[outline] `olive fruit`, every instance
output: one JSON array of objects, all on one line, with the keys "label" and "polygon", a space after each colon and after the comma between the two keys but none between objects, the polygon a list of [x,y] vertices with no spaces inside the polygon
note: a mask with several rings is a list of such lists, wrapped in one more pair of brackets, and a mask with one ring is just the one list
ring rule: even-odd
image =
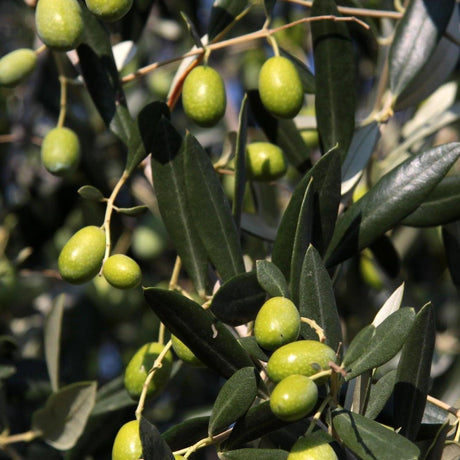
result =
[{"label": "olive fruit", "polygon": [[188,346],[183,343],[177,336],[171,335],[172,347],[178,358],[184,362],[194,366],[203,366],[202,362],[198,359]]},{"label": "olive fruit", "polygon": [[109,257],[104,263],[102,273],[106,280],[114,287],[121,289],[130,289],[136,287],[140,284],[142,276],[141,269],[135,260],[123,254],[116,254]]},{"label": "olive fruit", "polygon": [[[153,366],[155,361],[163,350],[165,346],[158,342],[152,342],[144,345],[133,355],[126,368],[124,376],[124,384],[126,389],[132,398],[137,400],[141,394],[144,383],[150,370]],[[162,361],[162,366],[156,370],[147,390],[147,396],[152,397],[164,388],[171,374],[173,356],[169,349]]]},{"label": "olive fruit", "polygon": [[292,118],[296,116],[302,107],[304,100],[304,95],[303,86],[299,75],[293,63],[288,59],[282,56],[275,56],[268,59],[262,66],[259,75],[259,92],[261,100],[265,108],[273,115],[280,118]]},{"label": "olive fruit", "polygon": [[139,430],[139,420],[133,420],[124,424],[119,430],[115,438],[112,449],[112,460],[136,460],[142,457],[142,447]]},{"label": "olive fruit", "polygon": [[286,173],[288,165],[283,152],[277,145],[267,142],[253,142],[248,145],[246,149],[246,165],[248,178],[251,180],[266,182],[275,180],[281,177]]},{"label": "olive fruit", "polygon": [[103,20],[109,22],[117,21],[127,14],[131,8],[134,0],[86,0],[86,6],[94,15]]},{"label": "olive fruit", "polygon": [[106,244],[105,231],[101,228],[94,226],[88,226],[81,229],[72,236],[64,246],[60,253],[58,260],[58,269],[63,279],[73,284],[80,284],[90,280],[98,273],[101,267],[104,256]]},{"label": "olive fruit", "polygon": [[325,432],[320,430],[299,439],[293,445],[287,458],[287,460],[339,460],[334,450],[329,444],[332,440],[331,436]]},{"label": "olive fruit", "polygon": [[182,92],[182,101],[184,110],[187,116],[198,125],[204,127],[209,127],[214,125],[221,119],[225,112],[226,106],[226,96],[224,84],[222,79],[218,72],[209,66],[197,66],[189,73],[185,79]]},{"label": "olive fruit", "polygon": [[23,49],[18,49],[7,54],[0,59],[0,86],[13,87],[21,82],[32,73],[36,66],[37,60],[37,55],[33,50],[22,48]]},{"label": "olive fruit", "polygon": [[279,382],[273,390],[270,396],[270,408],[275,416],[284,421],[296,421],[306,416],[312,411],[316,404],[318,399],[318,388],[314,381],[303,375],[290,375]]},{"label": "olive fruit", "polygon": [[81,8],[78,0],[39,0],[35,12],[35,20],[37,32],[44,44],[53,49],[63,51],[67,51],[77,47],[80,43],[83,35],[84,27]]},{"label": "olive fruit", "polygon": [[65,127],[56,127],[48,132],[43,140],[41,148],[41,155],[42,163],[47,170],[51,173],[58,176],[62,176],[75,170],[80,160],[80,145],[78,137],[73,130]]},{"label": "olive fruit", "polygon": [[326,370],[330,368],[328,362],[336,362],[336,355],[333,349],[327,345],[318,341],[312,340],[300,340],[282,346],[273,352],[268,361],[266,370],[268,375],[272,381],[278,382],[288,376],[295,374],[300,374],[306,376],[311,376],[322,370]]},{"label": "olive fruit", "polygon": [[270,350],[274,350],[285,344],[297,340],[300,329],[300,316],[297,308],[293,302],[287,298],[281,297],[273,297],[265,302],[260,309],[255,319],[254,328],[254,335],[258,344],[263,348]]}]

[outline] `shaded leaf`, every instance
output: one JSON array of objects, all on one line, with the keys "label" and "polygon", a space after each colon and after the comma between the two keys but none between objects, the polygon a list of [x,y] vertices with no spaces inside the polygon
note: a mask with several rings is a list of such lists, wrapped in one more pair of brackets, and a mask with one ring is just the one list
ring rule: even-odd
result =
[{"label": "shaded leaf", "polygon": [[136,402],[132,399],[124,388],[113,393],[96,401],[94,408],[91,413],[91,416],[94,416],[110,412],[114,412],[128,407],[132,407],[136,405]]},{"label": "shaded leaf", "polygon": [[364,415],[370,419],[375,419],[380,413],[389,399],[393,391],[396,380],[396,369],[393,369],[380,378],[376,383],[371,386],[368,403]]},{"label": "shaded leaf", "polygon": [[315,77],[308,67],[303,62],[283,48],[279,48],[280,55],[285,57],[289,59],[294,65],[298,73],[301,80],[304,92],[314,94],[316,86]]},{"label": "shaded leaf", "polygon": [[265,351],[259,346],[254,336],[247,336],[238,338],[238,341],[241,345],[249,354],[249,355],[258,360],[262,361],[267,362],[269,358]]},{"label": "shaded leaf", "polygon": [[196,47],[199,48],[204,48],[201,38],[195,26],[188,16],[182,10],[180,13],[183,19],[186,24],[188,31],[194,42]]},{"label": "shaded leaf", "polygon": [[250,234],[267,241],[273,242],[276,236],[277,228],[269,225],[262,220],[258,215],[250,214],[243,214],[241,222],[241,229]]},{"label": "shaded leaf", "polygon": [[244,367],[249,367],[253,365],[251,358],[238,342],[229,330],[208,311],[203,309],[200,305],[178,293],[157,288],[146,288],[144,292],[145,298],[152,309],[172,334],[176,336],[190,348],[200,361],[226,378],[228,378],[237,370]]},{"label": "shaded leaf", "polygon": [[102,201],[104,200],[104,196],[100,190],[93,186],[89,185],[84,185],[78,189],[78,193],[82,198],[93,201]]},{"label": "shaded leaf", "polygon": [[270,297],[289,297],[289,290],[287,282],[281,270],[272,262],[265,260],[258,260],[256,263],[256,267],[257,279],[260,286],[268,293]]},{"label": "shaded leaf", "polygon": [[386,274],[392,278],[395,278],[399,273],[401,264],[399,256],[394,246],[392,240],[385,234],[378,237],[369,245],[369,249],[371,252],[373,257],[380,267],[384,270]]},{"label": "shaded leaf", "polygon": [[263,304],[266,298],[266,293],[263,288],[259,285],[256,272],[250,272],[248,273],[243,273],[232,278],[225,282],[219,289],[214,296],[211,305],[211,310],[219,319],[228,324],[234,326],[240,325],[248,322],[254,320],[260,308]]},{"label": "shaded leaf", "polygon": [[183,448],[188,447],[202,439],[206,438],[208,435],[209,416],[202,416],[198,417],[194,417],[177,424],[173,426],[166,431],[162,433],[162,437],[168,444],[173,451],[179,450]]},{"label": "shaded leaf", "polygon": [[235,18],[247,8],[249,2],[246,0],[214,0],[208,27],[208,34],[210,42],[213,39],[229,25],[235,20]]},{"label": "shaded leaf", "polygon": [[395,422],[401,429],[400,433],[411,440],[415,440],[421,424],[426,404],[426,400],[430,386],[430,374],[435,342],[435,329],[433,308],[430,304],[423,307],[417,314],[411,331],[403,348],[397,370],[397,380],[394,393],[394,412]]},{"label": "shaded leaf", "polygon": [[253,367],[241,368],[233,374],[222,387],[213,405],[210,418],[208,433],[211,437],[226,429],[231,424],[244,415],[252,404],[257,394],[257,379],[258,375]]},{"label": "shaded leaf", "polygon": [[418,207],[449,170],[460,155],[460,143],[450,143],[429,150],[409,158],[385,175],[359,200],[354,203],[350,207],[337,222],[331,242],[326,253],[326,267],[330,267],[346,259],[366,247]]},{"label": "shaded leaf", "polygon": [[286,460],[290,452],[278,449],[270,449],[248,448],[245,449],[241,449],[219,453],[219,458],[225,460]]},{"label": "shaded leaf", "polygon": [[[315,66],[316,92],[315,102],[317,125],[323,152],[327,152],[338,144],[338,150],[343,162],[346,156],[353,136],[354,128],[356,96],[354,91],[355,85],[355,72],[353,45],[347,27],[346,23],[330,20],[320,20],[311,23]],[[316,16],[331,15],[340,16],[334,0],[314,0],[311,15]]]},{"label": "shaded leaf", "polygon": [[51,394],[43,408],[34,412],[32,419],[32,429],[37,430],[42,432],[42,439],[53,447],[60,450],[68,450],[74,445],[84,429],[95,402],[97,384],[94,382],[79,382],[61,388],[58,392]]},{"label": "shaded leaf", "polygon": [[430,444],[428,449],[425,455],[424,460],[437,460],[442,458],[442,454],[446,443],[447,436],[452,427],[447,421],[442,426],[438,431],[433,441],[430,438]]},{"label": "shaded leaf", "polygon": [[229,204],[213,166],[208,156],[197,140],[188,132],[184,140],[185,170],[185,186],[188,199],[188,204],[192,218],[201,225],[197,226],[197,231],[206,250],[209,258],[224,281],[236,275],[245,271],[241,246],[238,232],[230,210]]},{"label": "shaded leaf", "polygon": [[452,280],[456,287],[460,287],[460,220],[443,226],[442,229],[442,235],[447,266]]},{"label": "shaded leaf", "polygon": [[156,427],[148,421],[145,417],[141,417],[140,420],[139,429],[142,446],[143,460],[155,460],[160,458],[166,460],[174,460],[174,455]]},{"label": "shaded leaf", "polygon": [[115,208],[116,212],[120,214],[131,216],[138,216],[144,214],[147,210],[148,212],[148,207],[145,205],[139,205],[134,207],[126,208]]},{"label": "shaded leaf", "polygon": [[362,460],[417,460],[419,457],[419,450],[417,446],[402,436],[372,420],[365,417],[343,409],[337,409],[332,412],[332,424],[337,433],[347,448],[348,448]]}]

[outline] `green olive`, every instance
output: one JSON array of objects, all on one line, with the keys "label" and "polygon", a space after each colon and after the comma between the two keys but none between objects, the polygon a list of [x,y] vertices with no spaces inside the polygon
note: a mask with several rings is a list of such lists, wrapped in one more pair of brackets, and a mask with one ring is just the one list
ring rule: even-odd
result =
[{"label": "green olive", "polygon": [[111,22],[116,21],[120,19],[128,13],[132,6],[134,0],[86,0],[86,5],[89,10],[95,15],[99,18],[105,21]]},{"label": "green olive", "polygon": [[[124,376],[124,385],[130,395],[133,399],[137,400],[141,394],[144,383],[150,370],[153,366],[155,361],[163,350],[165,345],[157,342],[152,342],[144,345],[133,355],[126,368]],[[154,375],[148,387],[147,396],[152,397],[160,392],[164,387],[168,381],[171,373],[173,356],[169,349],[162,361],[162,366],[156,370]]]},{"label": "green olive", "polygon": [[222,79],[218,72],[209,66],[197,66],[188,74],[184,82],[182,93],[182,101],[184,110],[187,116],[198,125],[204,127],[214,126],[224,115],[226,107],[226,98],[225,87]]},{"label": "green olive", "polygon": [[123,254],[116,254],[109,257],[104,264],[102,273],[106,280],[114,287],[121,289],[131,289],[136,287],[140,284],[142,276],[141,269],[135,260]]},{"label": "green olive", "polygon": [[78,0],[39,0],[35,12],[35,22],[38,35],[45,45],[56,50],[67,51],[76,48],[80,43],[83,35],[84,27],[81,8]]},{"label": "green olive", "polygon": [[90,280],[98,273],[101,267],[106,247],[105,231],[99,227],[93,226],[88,226],[81,229],[72,236],[62,249],[58,259],[58,265],[59,271],[63,279],[73,284],[80,284]]},{"label": "green olive", "polygon": [[250,180],[261,181],[266,182],[275,180],[281,177],[286,173],[288,165],[283,152],[277,145],[267,142],[253,142],[247,146],[246,153],[246,159],[247,175]]},{"label": "green olive", "polygon": [[275,416],[284,421],[296,421],[308,415],[316,405],[318,397],[318,388],[314,381],[303,375],[290,375],[279,382],[272,391],[270,398],[270,407]]},{"label": "green olive", "polygon": [[283,297],[273,297],[264,303],[257,314],[254,325],[254,335],[258,344],[263,348],[270,350],[274,350],[285,344],[297,340],[300,329],[300,316],[297,308],[291,300]]},{"label": "green olive", "polygon": [[299,75],[293,63],[288,59],[282,56],[275,56],[268,59],[261,68],[259,75],[259,92],[261,100],[266,109],[273,115],[280,118],[292,118],[296,116],[302,107],[304,100],[304,95],[302,83]]},{"label": "green olive", "polygon": [[317,431],[299,439],[294,444],[286,460],[339,460],[334,450],[329,444],[332,440],[330,435],[323,431]]},{"label": "green olive", "polygon": [[73,130],[65,127],[57,127],[48,132],[43,141],[41,148],[41,157],[44,167],[51,173],[58,176],[63,176],[75,170],[80,160],[80,145],[78,137]]},{"label": "green olive", "polygon": [[272,381],[278,382],[290,375],[299,374],[307,376],[311,376],[322,370],[328,370],[330,367],[328,363],[336,361],[336,355],[333,349],[327,345],[318,341],[312,340],[300,340],[295,342],[289,343],[275,350],[267,362],[267,373]]},{"label": "green olive", "polygon": [[27,49],[18,49],[7,54],[0,59],[0,86],[13,87],[20,83],[34,71],[37,61],[37,55],[33,50]]},{"label": "green olive", "polygon": [[136,460],[142,457],[142,447],[139,430],[139,420],[133,420],[124,424],[119,430],[115,438],[112,449],[112,460]]},{"label": "green olive", "polygon": [[178,358],[184,362],[189,364],[193,366],[198,366],[200,367],[204,365],[195,355],[188,346],[183,343],[177,336],[171,335],[172,347]]}]

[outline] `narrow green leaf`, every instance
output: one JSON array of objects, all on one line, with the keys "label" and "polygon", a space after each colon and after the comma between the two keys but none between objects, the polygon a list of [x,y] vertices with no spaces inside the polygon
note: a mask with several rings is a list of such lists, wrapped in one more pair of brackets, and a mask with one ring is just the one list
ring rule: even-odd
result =
[{"label": "narrow green leaf", "polygon": [[[318,131],[320,136],[323,152],[327,152],[338,144],[338,150],[343,162],[347,154],[354,131],[355,109],[356,100],[355,89],[355,71],[353,46],[346,23],[330,20],[320,20],[311,23],[315,66],[316,91],[315,104]],[[325,16],[329,15],[340,16],[334,0],[314,0],[311,12],[312,16]]]},{"label": "narrow green leaf", "polygon": [[374,419],[378,416],[385,405],[389,399],[393,391],[396,380],[396,369],[393,369],[380,378],[376,383],[371,386],[370,394],[368,403],[365,412],[365,416],[370,419]]},{"label": "narrow green leaf", "polygon": [[158,459],[167,460],[174,460],[174,456],[166,441],[162,438],[160,433],[156,427],[148,421],[145,417],[141,417],[139,426],[139,430],[142,446],[142,456],[144,460],[154,460]]},{"label": "narrow green leaf", "polygon": [[248,353],[249,355],[258,360],[262,361],[267,362],[269,358],[265,351],[259,346],[254,336],[247,336],[238,338],[238,341],[241,345]]},{"label": "narrow green leaf", "polygon": [[224,281],[236,275],[245,271],[241,246],[238,232],[232,216],[229,204],[209,157],[196,139],[189,132],[184,139],[185,157],[185,183],[189,209],[192,217],[195,221],[201,223],[197,227],[197,231],[207,252],[209,258]]},{"label": "narrow green leaf", "polygon": [[249,272],[237,275],[225,282],[215,294],[210,307],[211,311],[222,321],[233,326],[244,324],[255,319],[256,315],[266,298],[266,293],[262,287],[258,283],[256,272]]},{"label": "narrow green leaf", "polygon": [[326,267],[331,267],[344,260],[366,247],[387,231],[392,228],[419,206],[450,169],[460,155],[460,143],[450,143],[429,150],[409,158],[385,175],[359,200],[352,205],[337,222],[331,242],[326,253]]},{"label": "narrow green leaf", "polygon": [[431,442],[429,447],[425,455],[424,460],[437,460],[442,458],[443,450],[446,444],[447,435],[451,431],[452,427],[449,422],[445,422],[438,431],[436,435],[434,440]]},{"label": "narrow green leaf", "polygon": [[404,15],[397,27],[390,51],[389,58],[389,65],[390,87],[393,97],[398,97],[414,78],[433,53],[447,26],[455,4],[455,0],[412,0],[407,7]]},{"label": "narrow green leaf", "polygon": [[83,431],[95,403],[97,385],[96,382],[79,382],[61,388],[58,392],[51,394],[43,408],[34,412],[32,419],[32,430],[37,430],[42,432],[42,439],[47,443],[53,447],[60,450],[67,450],[73,447]]},{"label": "narrow green leaf", "polygon": [[248,448],[244,448],[246,449],[241,449],[219,453],[219,458],[225,460],[286,460],[290,452],[278,449],[270,449]]},{"label": "narrow green leaf", "polygon": [[166,228],[173,243],[181,259],[183,266],[192,280],[197,290],[200,294],[205,292],[207,279],[207,257],[205,249],[199,237],[187,199],[185,188],[185,172],[183,139],[167,119],[163,118],[159,123],[155,136],[149,141],[148,137],[149,131],[145,133],[144,142],[155,143],[162,148],[151,148],[152,154],[152,171],[155,190],[161,215]]},{"label": "narrow green leaf", "polygon": [[401,266],[399,255],[394,246],[390,237],[385,234],[378,236],[369,246],[369,249],[372,257],[378,265],[389,277],[394,278],[398,276]]},{"label": "narrow green leaf", "polygon": [[373,324],[369,324],[360,330],[353,339],[347,349],[344,357],[342,365],[345,367],[358,359],[365,353],[369,346],[369,344],[375,332],[375,328],[376,328]]},{"label": "narrow green leaf", "polygon": [[233,374],[222,387],[214,403],[211,413],[209,424],[208,433],[211,437],[226,429],[231,424],[244,415],[252,404],[257,394],[257,374],[254,367],[241,368]]},{"label": "narrow green leaf", "polygon": [[364,343],[363,336],[368,339],[368,345],[363,351],[361,355],[356,357],[356,346],[353,352],[348,351],[345,356],[343,364],[347,372],[346,380],[350,380],[368,370],[373,369],[385,363],[395,356],[405,343],[413,325],[415,317],[414,309],[405,307],[396,311],[383,321],[379,326],[372,330],[371,336],[367,330],[359,339],[360,347],[362,350]]},{"label": "narrow green leaf", "polygon": [[362,460],[418,460],[420,452],[417,446],[402,436],[372,420],[365,417],[343,409],[335,409],[332,414],[332,422],[334,429],[345,445],[349,449]]},{"label": "narrow green leaf", "polygon": [[209,310],[204,310],[200,305],[178,293],[157,288],[146,288],[143,292],[148,303],[154,312],[166,326],[170,332],[184,342],[203,363],[227,379],[239,368],[254,366],[252,360],[225,325],[216,319]]},{"label": "narrow green leaf", "polygon": [[208,435],[209,416],[201,416],[199,417],[194,417],[186,420],[173,426],[166,431],[162,433],[162,437],[168,444],[170,448],[174,451],[190,446],[202,439],[206,438]]},{"label": "narrow green leaf", "polygon": [[115,208],[116,212],[120,214],[131,216],[138,216],[144,214],[148,209],[149,208],[145,205],[139,205],[134,207],[126,208]]},{"label": "narrow green leaf", "polygon": [[316,82],[315,77],[308,67],[303,62],[293,55],[287,51],[280,47],[280,55],[285,57],[289,59],[294,65],[298,73],[301,80],[304,92],[307,93],[314,94],[316,89]]},{"label": "narrow green leaf", "polygon": [[[298,308],[301,316],[314,320],[323,329],[326,336],[326,344],[330,346],[333,350],[338,350],[340,343],[343,343],[340,321],[331,279],[317,250],[311,245],[306,252],[303,263],[300,279]],[[304,339],[310,339],[317,340],[318,337],[316,333],[308,324],[302,323],[301,328],[301,334]]]},{"label": "narrow green leaf", "polygon": [[401,428],[401,434],[411,440],[415,440],[421,424],[426,404],[426,400],[430,386],[430,372],[434,349],[436,331],[435,329],[433,307],[429,304],[421,309],[416,316],[413,327],[403,348],[397,370],[397,380],[394,395],[394,416],[396,425]]},{"label": "narrow green leaf", "polygon": [[89,185],[85,185],[81,187],[80,187],[77,192],[82,198],[93,201],[102,201],[104,200],[104,196],[100,190],[93,186]]},{"label": "narrow green leaf", "polygon": [[246,0],[214,0],[211,12],[211,15],[208,27],[208,35],[210,41],[216,37],[221,32],[235,20],[235,18],[247,8],[249,2]]},{"label": "narrow green leaf", "polygon": [[277,228],[266,223],[260,216],[253,214],[243,214],[241,222],[241,229],[248,233],[266,241],[273,242],[276,237]]},{"label": "narrow green leaf", "polygon": [[444,254],[445,252],[447,266],[452,280],[454,284],[457,288],[460,287],[460,220],[442,226],[442,234],[444,249]]},{"label": "narrow green leaf", "polygon": [[53,303],[52,308],[46,320],[44,328],[44,340],[45,356],[48,372],[50,379],[52,391],[55,392],[59,389],[59,368],[60,346],[60,341],[65,299],[65,294],[60,294]]},{"label": "narrow green leaf", "polygon": [[190,35],[192,38],[197,48],[204,48],[201,38],[195,26],[188,16],[182,10],[180,13],[186,25]]},{"label": "narrow green leaf", "polygon": [[265,260],[258,260],[256,263],[256,267],[257,279],[260,286],[268,293],[270,297],[289,297],[289,290],[287,282],[281,270],[272,262]]},{"label": "narrow green leaf", "polygon": [[125,388],[123,388],[114,393],[107,396],[97,401],[91,413],[91,416],[99,415],[117,411],[124,409],[128,407],[132,407],[136,405],[136,402],[130,397]]},{"label": "narrow green leaf", "polygon": [[272,13],[276,3],[276,0],[264,0],[264,5],[265,13],[268,18],[271,18]]}]

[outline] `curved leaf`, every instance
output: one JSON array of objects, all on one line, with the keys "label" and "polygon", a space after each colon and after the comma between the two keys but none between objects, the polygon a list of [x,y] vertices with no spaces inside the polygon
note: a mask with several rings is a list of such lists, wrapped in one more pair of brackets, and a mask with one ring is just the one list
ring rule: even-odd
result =
[{"label": "curved leaf", "polygon": [[156,427],[148,421],[145,417],[141,417],[139,426],[139,430],[142,446],[142,456],[144,460],[154,460],[160,458],[163,460],[174,460],[174,456],[171,451],[168,445],[165,441]]},{"label": "curved leaf", "polygon": [[93,201],[102,201],[104,200],[104,196],[102,192],[100,190],[93,186],[89,185],[85,185],[81,187],[80,187],[77,192],[82,198]]},{"label": "curved leaf", "polygon": [[257,394],[257,379],[258,375],[253,367],[249,367],[240,369],[233,374],[222,387],[214,403],[210,416],[208,433],[211,437],[226,429],[231,424],[245,414],[253,402]]},{"label": "curved leaf", "polygon": [[393,369],[380,378],[376,383],[371,386],[368,403],[364,415],[370,419],[375,419],[380,413],[389,399],[393,391],[396,380],[396,369]]},{"label": "curved leaf", "polygon": [[173,426],[166,431],[162,433],[162,437],[168,444],[173,451],[179,450],[183,448],[188,447],[202,439],[206,438],[208,435],[209,416],[202,416],[198,417],[194,417],[177,424]]},{"label": "curved leaf", "polygon": [[208,35],[210,41],[216,37],[221,32],[235,20],[235,18],[247,8],[249,2],[246,0],[214,0],[211,12],[210,21],[208,27]]},{"label": "curved leaf", "polygon": [[219,453],[219,458],[225,460],[286,460],[290,452],[278,449],[270,449],[248,448],[245,449],[241,449]]},{"label": "curved leaf", "polygon": [[273,263],[266,260],[258,260],[256,263],[256,267],[257,279],[260,286],[272,297],[280,296],[281,297],[289,297],[289,288],[286,280],[280,269]]},{"label": "curved leaf", "polygon": [[330,267],[346,259],[366,247],[382,234],[396,225],[405,217],[417,208],[447,173],[460,155],[460,143],[450,143],[429,150],[409,158],[385,175],[359,200],[354,203],[343,215],[336,225],[334,234],[326,253],[326,267]]},{"label": "curved leaf", "polygon": [[157,288],[145,288],[144,292],[145,298],[154,312],[166,326],[170,332],[184,342],[203,363],[227,379],[239,368],[254,366],[251,358],[238,342],[229,330],[208,311],[203,309],[200,305],[178,293]]}]

